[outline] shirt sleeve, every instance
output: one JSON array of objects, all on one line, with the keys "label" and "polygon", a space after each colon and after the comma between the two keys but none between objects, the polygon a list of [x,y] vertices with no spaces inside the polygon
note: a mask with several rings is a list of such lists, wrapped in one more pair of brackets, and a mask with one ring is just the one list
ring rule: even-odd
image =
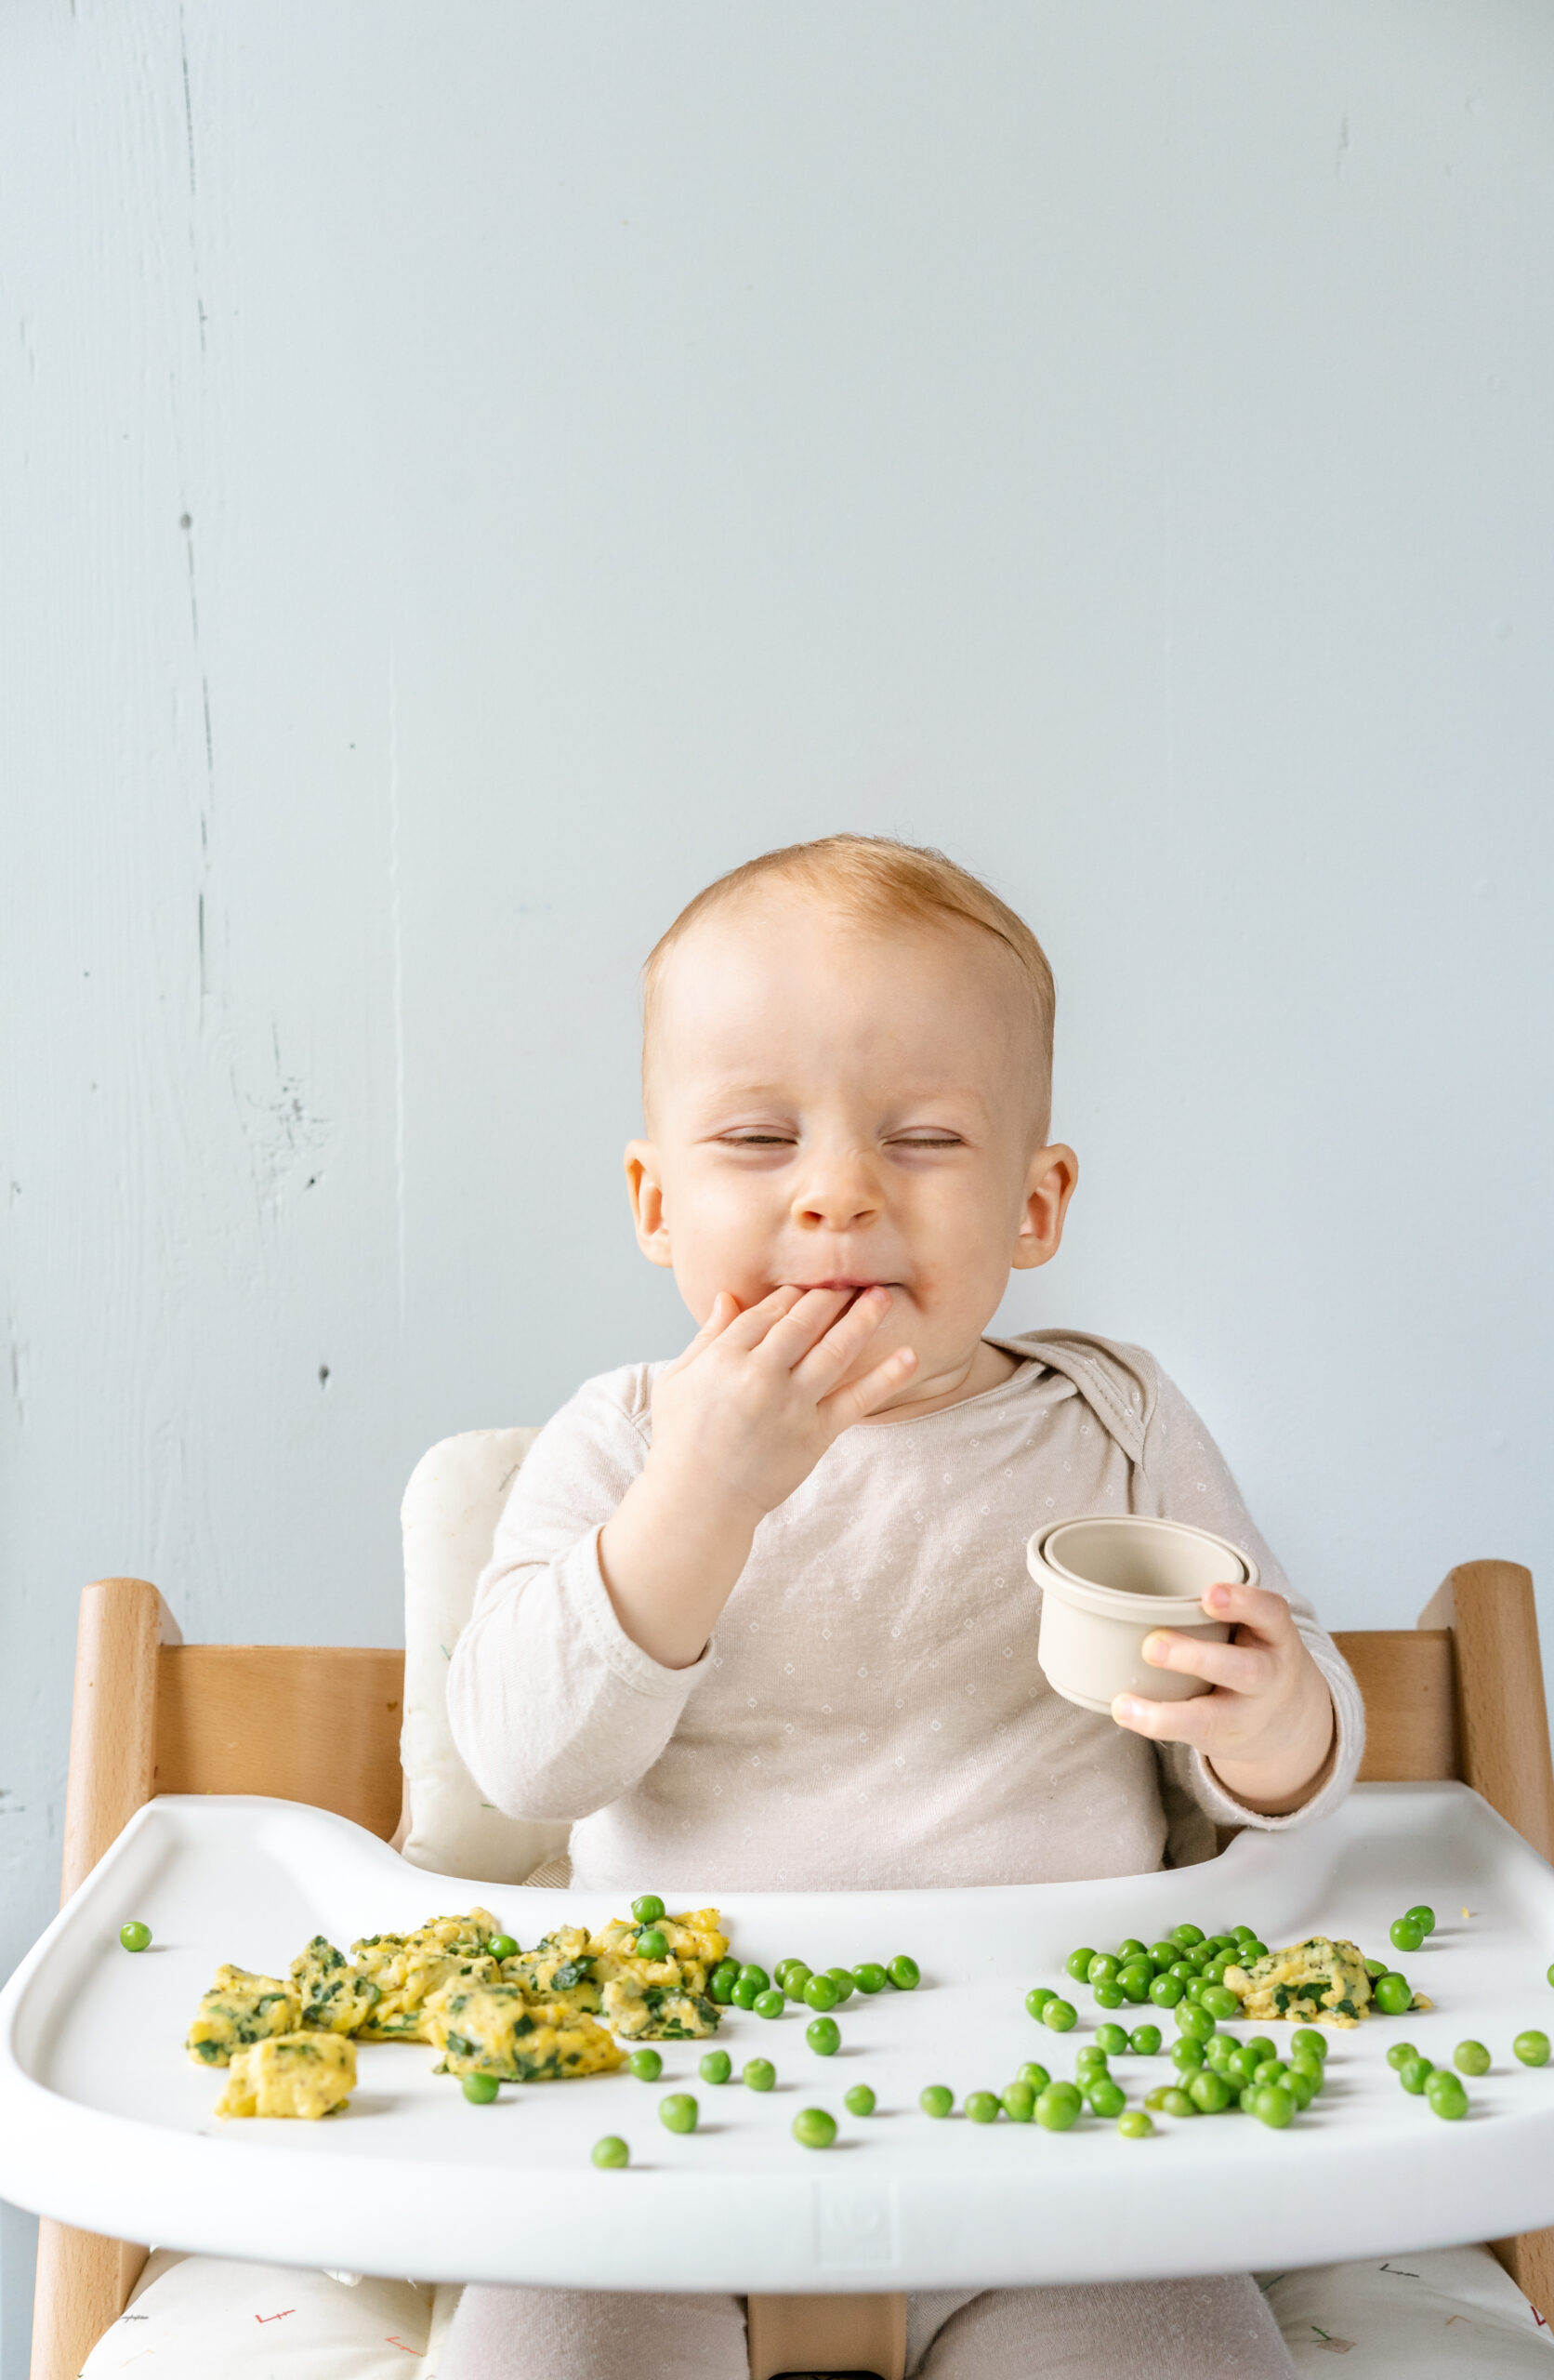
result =
[{"label": "shirt sleeve", "polygon": [[707,1647],[697,1663],[678,1671],[659,1665],[628,1637],[617,1620],[599,1567],[599,1536],[643,1466],[648,1449],[648,1373],[644,1367],[590,1380],[540,1433],[518,1474],[495,1531],[492,1557],[477,1583],[473,1611],[454,1649],[447,1680],[448,1718],[458,1752],[487,1799],[509,1818],[573,1821],[619,1798],[659,1758],[707,1664]]},{"label": "shirt sleeve", "polygon": [[1176,1789],[1217,1824],[1280,1831],[1326,1815],[1341,1802],[1355,1779],[1364,1745],[1364,1706],[1353,1673],[1305,1598],[1294,1593],[1277,1559],[1253,1523],[1223,1456],[1192,1407],[1168,1376],[1158,1371],[1155,1397],[1147,1417],[1142,1470],[1158,1516],[1201,1526],[1246,1551],[1257,1564],[1261,1586],[1285,1597],[1303,1641],[1328,1686],[1335,1714],[1335,1739],[1324,1778],[1305,1805],[1281,1817],[1258,1812],[1238,1801],[1213,1775],[1200,1752],[1186,1746],[1160,1746],[1168,1809]]}]

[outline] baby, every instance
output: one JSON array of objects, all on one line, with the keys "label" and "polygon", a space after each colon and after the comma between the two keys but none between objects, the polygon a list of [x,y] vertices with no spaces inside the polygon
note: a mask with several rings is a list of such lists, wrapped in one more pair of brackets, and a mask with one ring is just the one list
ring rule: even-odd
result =
[{"label": "baby", "polygon": [[[571,1820],[574,1882],[591,1888],[833,1889],[1045,1881],[1130,1873],[1212,1856],[1215,1823],[1283,1827],[1333,1807],[1355,1776],[1363,1731],[1359,1694],[1342,1658],[1284,1581],[1201,1421],[1145,1351],[1073,1331],[986,1337],[1010,1276],[1058,1252],[1078,1159],[1048,1135],[1053,981],[1034,935],[988,888],[933,851],[840,835],[767,854],[707,887],[662,938],[645,968],[644,1126],[625,1161],[639,1246],[674,1275],[698,1330],[678,1358],[591,1380],[548,1424],[518,1476],[449,1673],[449,1712],[462,1755],[489,1799],[510,1815]],[[915,2295],[906,2369],[925,2380],[1018,2380],[1037,2373],[1258,2380],[1294,2369],[1258,2292],[1248,2278]],[[1110,1509],[1193,1521],[1250,1550],[1267,1585],[1211,1587],[1205,1606],[1233,1627],[1224,1645],[1157,1631],[1148,1658],[1213,1688],[1185,1702],[1120,1698],[1106,1718],[1055,1697],[1035,1662],[1037,1605],[1023,1544],[1040,1523]],[[748,2368],[739,2300],[470,2289],[453,2327],[441,2380],[739,2380]]]}]

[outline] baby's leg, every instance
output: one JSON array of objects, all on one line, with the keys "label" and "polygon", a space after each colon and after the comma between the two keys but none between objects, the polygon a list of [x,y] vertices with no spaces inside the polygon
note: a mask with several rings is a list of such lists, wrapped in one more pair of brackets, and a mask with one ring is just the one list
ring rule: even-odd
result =
[{"label": "baby's leg", "polygon": [[673,2373],[677,2380],[746,2380],[748,2366],[744,2304],[732,2296],[644,2294],[472,2286],[466,2289],[450,2328],[436,2380],[653,2380]]},{"label": "baby's leg", "polygon": [[1293,2380],[1295,2367],[1266,2302],[1249,2275],[1160,2281],[991,2291],[966,2301],[957,2294],[916,2295],[909,2300],[907,2372],[913,2380]]}]

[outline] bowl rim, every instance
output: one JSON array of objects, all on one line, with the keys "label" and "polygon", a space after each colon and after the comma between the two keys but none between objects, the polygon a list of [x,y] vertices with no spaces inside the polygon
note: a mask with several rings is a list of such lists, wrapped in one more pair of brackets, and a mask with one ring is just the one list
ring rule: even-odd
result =
[{"label": "bowl rim", "polygon": [[1210,1620],[1198,1597],[1157,1597],[1108,1587],[1078,1577],[1045,1553],[1047,1540],[1062,1529],[1086,1521],[1125,1527],[1138,1523],[1211,1544],[1231,1555],[1245,1574],[1242,1583],[1259,1585],[1259,1571],[1254,1556],[1221,1535],[1192,1525],[1152,1515],[1113,1514],[1081,1514],[1047,1524],[1032,1533],[1027,1544],[1027,1566],[1034,1579],[1056,1591],[1058,1597],[1099,1617],[1158,1626],[1217,1628],[1229,1633],[1229,1622]]}]

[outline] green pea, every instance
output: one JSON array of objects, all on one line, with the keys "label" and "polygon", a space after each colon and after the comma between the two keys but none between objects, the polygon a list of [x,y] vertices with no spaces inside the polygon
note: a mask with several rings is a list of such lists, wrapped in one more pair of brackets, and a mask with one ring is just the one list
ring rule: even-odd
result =
[{"label": "green pea", "polygon": [[655,1926],[665,1914],[665,1905],[659,1897],[651,1894],[639,1897],[631,1904],[633,1917],[641,1926]]},{"label": "green pea", "polygon": [[1108,2067],[1108,2054],[1097,2044],[1089,2043],[1082,2047],[1076,2054],[1075,2062],[1076,2074],[1081,2075],[1092,2071],[1105,2072]]},{"label": "green pea", "polygon": [[1189,2077],[1185,2087],[1196,2109],[1203,2113],[1217,2114],[1228,2108],[1234,2095],[1231,2084],[1223,2075],[1206,2067]]},{"label": "green pea", "polygon": [[1286,2129],[1293,2121],[1296,2111],[1296,2102],[1291,2094],[1279,2083],[1271,2082],[1255,2086],[1253,2093],[1251,2112],[1269,2128]]},{"label": "green pea", "polygon": [[596,2142],[591,2152],[591,2161],[596,2167],[602,2169],[618,2169],[626,2167],[629,2162],[629,2149],[626,2142],[618,2135],[605,2135]]},{"label": "green pea", "polygon": [[978,2123],[987,2123],[995,2121],[1001,2111],[1001,2100],[998,2095],[989,2091],[974,2091],[968,2096],[964,2105],[964,2112],[968,2119]]},{"label": "green pea", "polygon": [[1292,2038],[1292,2052],[1298,2051],[1309,2052],[1325,2061],[1330,2046],[1327,2038],[1317,2029],[1310,2027],[1303,2027],[1297,2030]]},{"label": "green pea", "polygon": [[1113,2079],[1104,2075],[1098,2078],[1089,2087],[1086,2096],[1091,2111],[1100,2118],[1110,2119],[1121,2113],[1126,2103],[1126,2091]]},{"label": "green pea", "polygon": [[1217,2030],[1217,2019],[1200,2005],[1185,2003],[1179,2005],[1175,2013],[1175,2018],[1179,2030],[1184,2037],[1205,2043]]},{"label": "green pea", "polygon": [[1230,2081],[1239,2087],[1244,2087],[1254,2080],[1258,2059],[1255,2055],[1249,2055],[1244,2046],[1232,2047],[1226,2059],[1222,2070]]},{"label": "green pea", "polygon": [[[638,1957],[646,1961],[660,1962],[667,1958],[669,1950],[668,1939],[657,1926],[649,1926],[639,1931],[636,1938],[635,1950]],[[742,1976],[747,1971],[741,1969]]]},{"label": "green pea", "polygon": [[875,2092],[867,2084],[861,2083],[851,2086],[845,2095],[844,2104],[848,2111],[855,2117],[865,2118],[873,2114],[876,2104]]},{"label": "green pea", "polygon": [[752,2009],[762,1987],[753,1978],[743,1972],[735,1978],[731,1994],[731,2004],[747,2011]]},{"label": "green pea", "polygon": [[713,2085],[724,2085],[730,2081],[731,2072],[731,2060],[728,2052],[717,2049],[704,2055],[699,2062],[699,2072],[705,2082]]},{"label": "green pea", "polygon": [[1239,1950],[1239,1937],[1234,1932],[1223,1931],[1215,1935],[1212,1938],[1217,1952],[1234,1958]]},{"label": "green pea", "polygon": [[1550,2044],[1547,2035],[1541,2030],[1531,2030],[1518,2034],[1512,2043],[1514,2055],[1521,2062],[1530,2067],[1541,2067],[1547,2063],[1550,2056]]},{"label": "green pea", "polygon": [[1047,2004],[1059,1996],[1051,1988],[1038,1985],[1031,1989],[1026,1994],[1025,2004],[1027,2011],[1034,2018],[1040,2020]]},{"label": "green pea", "polygon": [[1240,1963],[1244,1967],[1248,1967],[1258,1960],[1268,1955],[1267,1945],[1258,1937],[1254,1937],[1242,1944]]},{"label": "green pea", "polygon": [[1237,1944],[1244,1944],[1258,1938],[1256,1929],[1245,1924],[1240,1924],[1230,1929]]},{"label": "green pea", "polygon": [[1456,2075],[1448,2069],[1438,2069],[1429,2078],[1426,2087],[1426,2095],[1429,2105],[1437,2116],[1449,2121],[1460,2120],[1467,2112],[1468,2102],[1465,2088]]},{"label": "green pea", "polygon": [[1547,1973],[1547,1979],[1550,1986],[1554,1986],[1554,1964],[1551,1964]]},{"label": "green pea", "polygon": [[1237,1962],[1219,1953],[1205,1964],[1202,1971],[1205,1985],[1218,1986],[1222,1984],[1229,1970]]},{"label": "green pea", "polygon": [[1150,2114],[1140,2109],[1127,2110],[1118,2117],[1116,2129],[1122,2137],[1129,2139],[1141,2139],[1152,2136],[1154,2129]]},{"label": "green pea", "polygon": [[1097,2006],[1108,2010],[1119,2008],[1126,2004],[1127,1997],[1120,1981],[1113,1979],[1101,1979],[1092,1987],[1092,1997]]},{"label": "green pea", "polygon": [[1390,2045],[1386,2052],[1387,2063],[1396,2071],[1401,2071],[1403,2066],[1419,2055],[1415,2044],[1409,2042],[1400,2042]]},{"label": "green pea", "polygon": [[781,2017],[784,2012],[787,2003],[784,1992],[775,1986],[757,1994],[750,2005],[753,2013],[764,2019],[770,2020]]},{"label": "green pea", "polygon": [[926,2086],[919,2094],[919,2106],[926,2114],[934,2119],[942,2119],[950,2116],[954,2104],[954,2094],[948,2087],[941,2084]]},{"label": "green pea", "polygon": [[915,1961],[904,1954],[898,1954],[887,1963],[887,1973],[889,1982],[897,1989],[903,1990],[915,1990],[920,1980],[920,1970]]},{"label": "green pea", "polygon": [[841,2043],[840,2029],[830,2016],[821,2016],[814,2018],[806,2028],[806,2039],[810,2048],[816,2055],[826,2056],[834,2056]]},{"label": "green pea", "polygon": [[1080,2103],[1059,2086],[1047,2086],[1036,2098],[1034,2110],[1035,2122],[1046,2130],[1063,2131],[1072,2128],[1078,2116]]},{"label": "green pea", "polygon": [[1199,1974],[1195,1974],[1185,1983],[1183,1998],[1188,2003],[1193,2005],[1199,2004],[1205,1986],[1205,1980]]},{"label": "green pea", "polygon": [[1325,2086],[1326,2074],[1324,2062],[1310,2053],[1297,2050],[1289,2062],[1292,2076],[1301,2075],[1309,2085],[1310,2096],[1318,2096]]},{"label": "green pea", "polygon": [[1260,2085],[1271,2082],[1284,2082],[1290,2070],[1287,2062],[1276,2057],[1261,2060],[1254,2072],[1253,2080]]},{"label": "green pea", "polygon": [[151,1928],[141,1921],[130,1921],[121,1926],[119,1936],[121,1945],[126,1951],[139,1953],[149,1947],[152,1938]]},{"label": "green pea", "polygon": [[1413,1953],[1419,1949],[1424,1938],[1422,1929],[1406,1917],[1392,1922],[1389,1931],[1390,1939],[1394,1948],[1404,1954]]},{"label": "green pea", "polygon": [[1399,2069],[1399,2080],[1404,2089],[1414,2096],[1422,2096],[1430,2073],[1434,2070],[1431,2061],[1422,2056],[1417,2056]]},{"label": "green pea", "polygon": [[1224,2070],[1239,2046],[1233,2036],[1217,2033],[1205,2045],[1206,2066],[1216,2070]]},{"label": "green pea", "polygon": [[1184,1950],[1192,1949],[1204,1941],[1205,1937],[1202,1929],[1192,1924],[1181,1924],[1170,1929],[1172,1939]]},{"label": "green pea", "polygon": [[1120,1972],[1122,1962],[1115,1954],[1098,1952],[1091,1958],[1085,1979],[1093,1984],[1103,1981],[1114,1980]]},{"label": "green pea", "polygon": [[1269,2036],[1254,2035],[1245,2039],[1243,2043],[1244,2049],[1256,2053],[1258,2062],[1264,2058],[1272,2057],[1278,2056],[1278,2046]]},{"label": "green pea", "polygon": [[499,2090],[499,2078],[487,2072],[470,2072],[462,2077],[462,2092],[467,2100],[473,2104],[489,2104],[497,2098]]},{"label": "green pea", "polygon": [[748,2060],[743,2069],[741,2078],[744,2086],[758,2093],[771,2092],[775,2082],[775,2068],[771,2061],[762,2056]]},{"label": "green pea", "polygon": [[804,1986],[803,1995],[805,2003],[813,2010],[820,2014],[827,2013],[838,2003],[840,1996],[834,1979],[827,1973],[810,1974]]},{"label": "green pea", "polygon": [[1188,2037],[1182,2037],[1173,2043],[1170,2055],[1173,2065],[1180,2071],[1197,2070],[1206,2063],[1206,2053],[1203,2043]]},{"label": "green pea", "polygon": [[1038,2062],[1029,2061],[1021,2066],[1016,2079],[1021,2082],[1030,2085],[1036,2094],[1047,2087],[1051,2080],[1048,2070]]},{"label": "green pea", "polygon": [[755,1992],[757,1994],[770,1989],[771,1980],[767,1971],[757,1964],[745,1964],[740,1967],[740,1982],[753,1984]]},{"label": "green pea", "polygon": [[825,1970],[835,1988],[838,2003],[844,2003],[852,1996],[856,1987],[854,1979],[850,1972],[843,1966],[834,1966]]},{"label": "green pea", "polygon": [[1162,2084],[1154,2087],[1146,2094],[1144,2103],[1146,2109],[1158,2112],[1162,2110],[1168,2091],[1179,2086]]},{"label": "green pea", "polygon": [[661,2122],[671,2132],[683,2135],[692,2133],[696,2128],[699,2113],[698,2103],[692,2095],[676,2092],[660,2100],[658,2111]]},{"label": "green pea", "polygon": [[1168,1970],[1154,1977],[1150,1987],[1149,1997],[1159,2007],[1168,2010],[1177,2006],[1182,2000],[1185,1987],[1180,1979]]},{"label": "green pea", "polygon": [[1216,1954],[1213,1943],[1205,1939],[1187,1950],[1186,1955],[1197,1972],[1203,1973],[1213,1961]]},{"label": "green pea", "polygon": [[1149,1946],[1149,1955],[1157,1970],[1164,1970],[1169,1967],[1180,1954],[1179,1946],[1170,1939],[1163,1937]]},{"label": "green pea", "polygon": [[1091,1948],[1079,1948],[1071,1952],[1065,1963],[1065,1971],[1073,1980],[1082,1983],[1088,1979],[1089,1964],[1098,1954]]},{"label": "green pea", "polygon": [[662,2055],[655,2049],[646,2047],[631,2052],[627,2061],[629,2069],[636,2078],[645,2082],[654,2082],[660,2078],[663,2069]]},{"label": "green pea", "polygon": [[811,2149],[827,2149],[834,2143],[836,2133],[836,2120],[827,2110],[812,2108],[800,2110],[793,2119],[792,2135],[799,2144]]},{"label": "green pea", "polygon": [[1153,2024],[1146,2024],[1132,2030],[1127,2038],[1127,2047],[1131,2053],[1138,2056],[1152,2056],[1159,2054],[1162,2038],[1159,2027]]},{"label": "green pea", "polygon": [[1363,1961],[1366,1971],[1373,1983],[1383,1975],[1389,1971],[1389,1962],[1366,1956]]},{"label": "green pea", "polygon": [[1180,1955],[1166,1971],[1183,1985],[1184,1989],[1197,1978],[1197,1970],[1189,1958]]},{"label": "green pea", "polygon": [[1433,1909],[1425,1904],[1416,1904],[1405,1912],[1405,1921],[1417,1926],[1422,1937],[1427,1937],[1434,1932],[1436,1925],[1436,1917]]},{"label": "green pea", "polygon": [[1030,2082],[1018,2080],[1006,2087],[1002,2095],[1002,2100],[1006,2114],[1012,2122],[1030,2122],[1033,2119],[1037,2092]]},{"label": "green pea", "polygon": [[1130,2003],[1140,2004],[1149,2000],[1154,1979],[1153,1971],[1147,1963],[1134,1963],[1123,1967],[1116,1979],[1116,1984]]},{"label": "green pea", "polygon": [[1486,2046],[1477,2041],[1466,2040],[1457,2044],[1454,2054],[1454,2065],[1461,2073],[1478,2077],[1489,2071],[1492,2061],[1490,2054]]},{"label": "green pea", "polygon": [[1129,1958],[1148,1954],[1148,1947],[1139,1937],[1130,1937],[1124,1939],[1118,1946],[1117,1955],[1126,1963]]},{"label": "green pea", "polygon": [[515,1937],[506,1934],[499,1934],[492,1938],[487,1946],[488,1953],[500,1962],[519,1955],[519,1945]]},{"label": "green pea", "polygon": [[875,1995],[886,1988],[889,1979],[884,1966],[876,1963],[868,1962],[855,1966],[852,1971],[853,1980],[858,1990],[866,1995]]},{"label": "green pea", "polygon": [[1322,2080],[1320,2076],[1314,2078],[1309,2069],[1314,2062],[1304,2060],[1292,2064],[1281,2085],[1294,2097],[1297,2110],[1302,2111],[1309,2107],[1322,2087]]},{"label": "green pea", "polygon": [[1128,2046],[1128,2034],[1123,2026],[1113,2023],[1098,2027],[1095,2038],[1095,2046],[1108,2056],[1126,2054]]},{"label": "green pea", "polygon": [[1162,2111],[1179,2118],[1194,2117],[1200,2112],[1189,2090],[1177,2084],[1164,2087],[1160,2095],[1159,2103]]},{"label": "green pea", "polygon": [[1385,2015],[1400,2015],[1407,2012],[1413,2006],[1413,1991],[1405,1977],[1396,1971],[1387,1971],[1373,1984],[1373,1999],[1378,2010]]},{"label": "green pea", "polygon": [[796,2003],[804,2003],[808,1984],[811,1978],[812,1970],[802,1961],[791,1962],[785,1971],[778,1977],[786,1998]]},{"label": "green pea", "polygon": [[1241,2004],[1237,1995],[1224,1984],[1210,1984],[1205,1986],[1197,2004],[1216,2020],[1229,2020],[1239,2015]]},{"label": "green pea", "polygon": [[738,1964],[727,1959],[715,1968],[709,1979],[708,1988],[709,1995],[716,2003],[726,2006],[731,2003],[738,1977]]},{"label": "green pea", "polygon": [[1073,2029],[1077,2020],[1077,2013],[1072,2003],[1060,1999],[1053,1999],[1047,2003],[1043,2012],[1043,2021],[1048,2029],[1061,2033]]}]

